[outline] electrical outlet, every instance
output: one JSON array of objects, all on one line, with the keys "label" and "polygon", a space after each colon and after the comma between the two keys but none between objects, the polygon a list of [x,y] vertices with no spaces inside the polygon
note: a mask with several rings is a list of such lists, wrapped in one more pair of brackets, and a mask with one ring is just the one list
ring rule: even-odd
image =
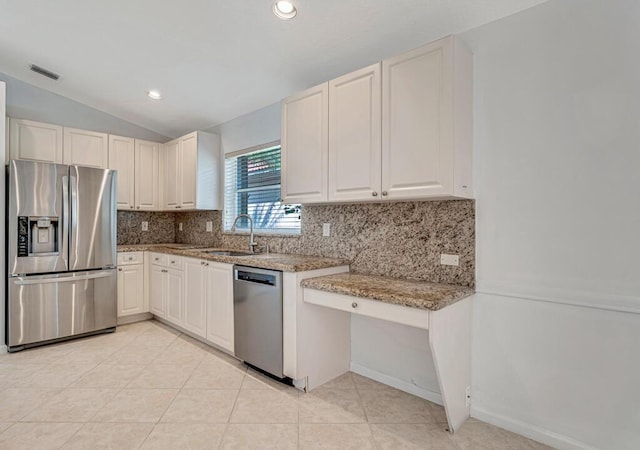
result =
[{"label": "electrical outlet", "polygon": [[181,221],[179,224],[179,231],[183,231],[183,224]]},{"label": "electrical outlet", "polygon": [[212,232],[213,230],[213,222],[211,221],[207,221],[206,224],[206,232]]},{"label": "electrical outlet", "polygon": [[142,231],[148,231],[148,222],[144,221],[142,223]]},{"label": "electrical outlet", "polygon": [[459,256],[457,255],[441,254],[440,264],[442,265],[459,266]]},{"label": "electrical outlet", "polygon": [[467,386],[466,391],[466,407],[470,407],[471,399],[471,395],[470,386]]},{"label": "electrical outlet", "polygon": [[326,237],[330,236],[330,223],[323,223],[323,236]]}]

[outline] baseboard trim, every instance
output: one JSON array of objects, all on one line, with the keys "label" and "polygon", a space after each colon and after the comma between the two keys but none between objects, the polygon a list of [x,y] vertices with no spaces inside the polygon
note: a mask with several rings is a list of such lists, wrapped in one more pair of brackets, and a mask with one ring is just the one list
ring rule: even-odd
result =
[{"label": "baseboard trim", "polygon": [[471,409],[471,417],[521,435],[539,442],[561,450],[598,450],[596,448],[574,439],[537,426],[491,412],[472,404]]},{"label": "baseboard trim", "polygon": [[151,313],[148,312],[127,316],[118,317],[117,321],[117,325],[124,325],[144,321],[152,319],[154,317]]},{"label": "baseboard trim", "polygon": [[366,377],[419,397],[440,405],[443,405],[441,394],[417,386],[408,382],[404,381],[383,373],[378,372],[351,361],[350,370],[355,373]]}]

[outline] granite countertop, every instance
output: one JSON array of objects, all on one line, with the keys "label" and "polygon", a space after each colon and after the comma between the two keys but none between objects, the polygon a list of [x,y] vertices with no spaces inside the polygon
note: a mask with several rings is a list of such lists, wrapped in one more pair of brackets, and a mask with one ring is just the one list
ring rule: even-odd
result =
[{"label": "granite countertop", "polygon": [[171,254],[217,262],[242,265],[259,268],[289,272],[306,271],[339,266],[349,265],[349,260],[301,255],[271,253],[251,254],[240,256],[212,255],[204,251],[243,251],[236,249],[214,248],[205,248],[201,246],[193,246],[181,244],[141,244],[139,245],[118,245],[117,252],[150,251]]},{"label": "granite countertop", "polygon": [[379,276],[350,273],[337,274],[306,279],[300,283],[303,287],[317,290],[382,301],[388,303],[435,311],[443,308],[473,294],[474,290],[469,287],[434,283]]}]

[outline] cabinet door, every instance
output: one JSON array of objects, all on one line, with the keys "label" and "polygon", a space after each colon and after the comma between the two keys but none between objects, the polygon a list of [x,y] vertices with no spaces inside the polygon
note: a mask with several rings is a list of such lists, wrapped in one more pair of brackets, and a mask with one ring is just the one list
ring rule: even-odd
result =
[{"label": "cabinet door", "polygon": [[62,163],[63,157],[63,128],[59,126],[26,120],[16,119],[11,118],[9,122],[10,126],[9,136],[10,158],[27,160],[40,161],[55,163]]},{"label": "cabinet door", "polygon": [[180,139],[180,204],[181,208],[191,209],[196,207],[196,203],[197,164],[198,144],[198,138],[197,133],[192,133]]},{"label": "cabinet door", "polygon": [[109,169],[117,170],[118,174],[117,181],[117,209],[122,210],[127,210],[134,209],[135,205],[135,152],[134,139],[131,138],[109,135],[109,158],[108,165]]},{"label": "cabinet door", "polygon": [[165,172],[164,177],[164,209],[176,209],[180,203],[180,195],[179,191],[180,179],[180,140],[175,140],[165,144],[164,163],[164,168]]},{"label": "cabinet door", "polygon": [[233,293],[233,265],[210,262],[208,267],[207,282],[207,340],[233,353],[234,351],[234,316]]},{"label": "cabinet door", "polygon": [[119,267],[117,277],[117,291],[118,317],[126,316],[136,314],[144,313],[144,267],[142,264]]},{"label": "cabinet door", "polygon": [[102,168],[108,168],[108,135],[104,133],[100,133],[64,127],[63,150],[63,163],[66,164]]},{"label": "cabinet door", "polygon": [[165,269],[157,265],[151,265],[149,278],[150,302],[150,312],[162,318],[166,318],[166,309],[167,295],[166,276]]},{"label": "cabinet door", "polygon": [[136,169],[135,184],[135,201],[137,210],[160,210],[159,197],[159,144],[152,142],[139,140],[135,140]]},{"label": "cabinet door", "polygon": [[165,273],[167,281],[167,290],[166,288],[167,298],[166,319],[179,326],[184,326],[183,278],[184,274],[182,271],[174,269],[165,269]]},{"label": "cabinet door", "polygon": [[346,201],[369,200],[381,196],[381,106],[380,64],[376,64],[333,80],[329,82],[329,165],[328,178],[329,188],[328,195],[330,201]]},{"label": "cabinet door", "polygon": [[185,259],[184,274],[184,303],[185,307],[184,316],[184,327],[188,330],[206,339],[206,303],[205,290],[207,277],[208,273],[206,267],[207,262],[201,260],[189,259]]},{"label": "cabinet door", "polygon": [[283,201],[294,203],[309,203],[327,201],[328,138],[328,83],[324,83],[283,100],[282,107],[281,155],[282,169],[282,178],[281,183]]},{"label": "cabinet door", "polygon": [[452,39],[445,39],[387,60],[382,62],[382,183],[383,195],[388,198],[407,199],[442,195],[450,193],[453,180],[452,127],[453,114],[451,101],[453,77],[452,70]]}]

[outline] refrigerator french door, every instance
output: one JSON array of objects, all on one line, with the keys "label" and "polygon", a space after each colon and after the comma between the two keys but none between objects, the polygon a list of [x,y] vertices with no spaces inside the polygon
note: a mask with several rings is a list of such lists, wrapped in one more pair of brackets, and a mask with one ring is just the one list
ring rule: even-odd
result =
[{"label": "refrigerator french door", "polygon": [[9,162],[7,220],[7,342],[9,351],[17,351],[30,346],[73,336],[114,329],[117,318],[116,269],[116,171],[28,161],[13,160]]}]

